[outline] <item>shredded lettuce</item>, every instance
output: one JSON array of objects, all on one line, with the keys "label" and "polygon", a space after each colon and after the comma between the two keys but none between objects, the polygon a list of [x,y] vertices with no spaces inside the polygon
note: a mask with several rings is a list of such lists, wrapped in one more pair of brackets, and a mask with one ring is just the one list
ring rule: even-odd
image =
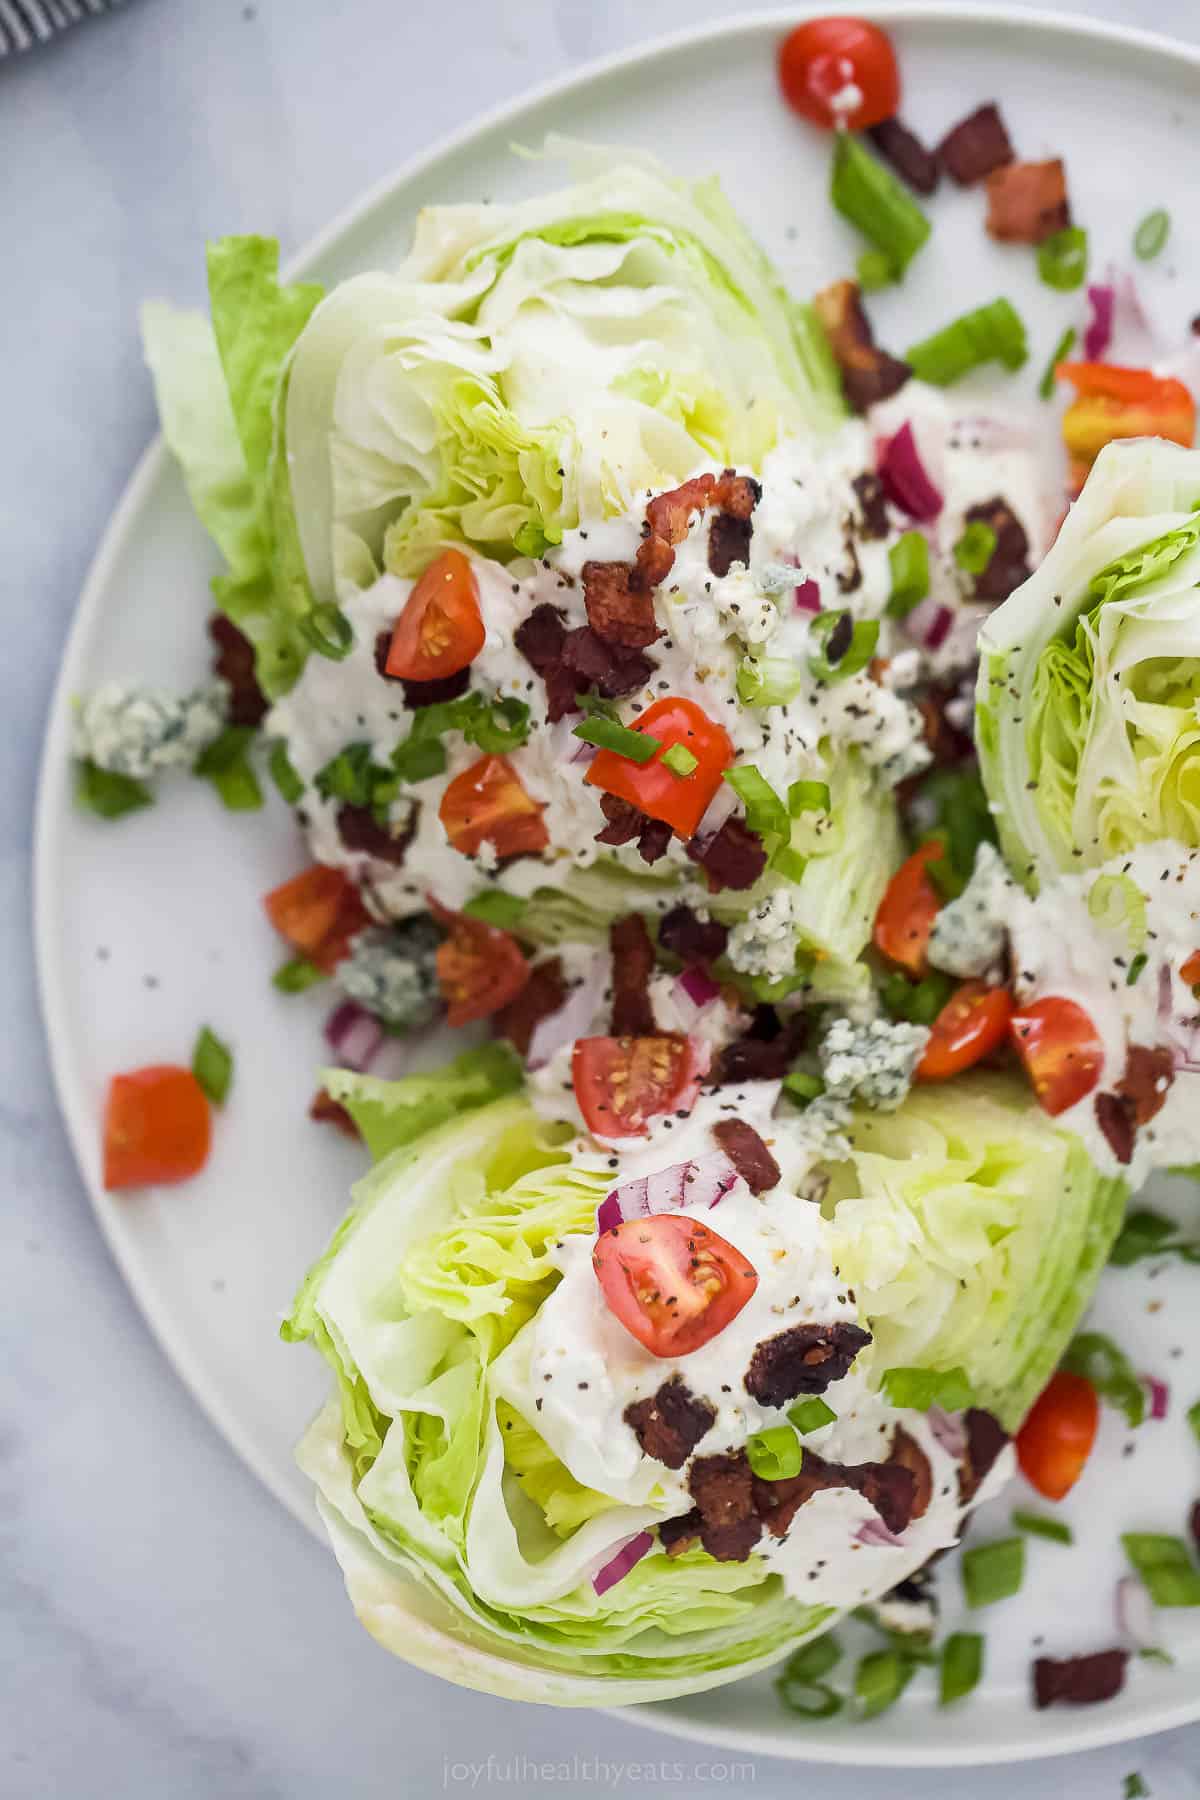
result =
[{"label": "shredded lettuce", "polygon": [[516,1091],[522,1085],[523,1073],[519,1060],[504,1043],[492,1043],[465,1051],[436,1072],[411,1075],[399,1080],[386,1080],[341,1069],[327,1070],[322,1082],[330,1097],[346,1107],[376,1162],[455,1117]]}]

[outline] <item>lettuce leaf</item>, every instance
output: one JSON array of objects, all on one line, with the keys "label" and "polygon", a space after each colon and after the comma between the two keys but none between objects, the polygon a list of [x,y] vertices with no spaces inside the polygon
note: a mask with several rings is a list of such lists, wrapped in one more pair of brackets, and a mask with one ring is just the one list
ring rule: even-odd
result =
[{"label": "lettuce leaf", "polygon": [[374,1161],[379,1161],[451,1119],[517,1090],[524,1080],[520,1061],[506,1044],[496,1042],[469,1049],[435,1072],[410,1075],[399,1080],[386,1080],[341,1069],[326,1070],[322,1080],[327,1094],[348,1109]]}]

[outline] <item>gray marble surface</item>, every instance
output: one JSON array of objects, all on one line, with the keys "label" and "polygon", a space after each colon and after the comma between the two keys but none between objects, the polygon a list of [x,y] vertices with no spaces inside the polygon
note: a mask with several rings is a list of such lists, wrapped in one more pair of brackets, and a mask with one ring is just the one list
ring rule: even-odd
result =
[{"label": "gray marble surface", "polygon": [[[1200,1795],[1200,1728],[1067,1762],[954,1775],[805,1771],[774,1761],[725,1760],[599,1715],[561,1715],[457,1691],[389,1661],[355,1626],[333,1564],[256,1483],[196,1409],[155,1346],[100,1241],[56,1115],[37,1014],[27,920],[32,798],[44,717],[61,642],[95,541],[154,422],[135,337],[135,306],[146,292],[198,295],[204,234],[267,224],[293,249],[379,175],[483,108],[586,59],[701,18],[741,11],[741,0],[481,0],[131,0],[119,13],[0,69],[0,542],[6,650],[0,661],[0,710],[8,775],[0,785],[0,1193],[0,1794],[7,1800],[261,1800],[409,1795],[510,1786],[552,1795],[612,1792],[798,1794],[810,1778],[824,1796],[996,1800],[1019,1789],[1033,1800],[1119,1800],[1125,1774],[1139,1768],[1157,1800]],[[1078,0],[1070,9],[1200,37],[1196,0]]]}]

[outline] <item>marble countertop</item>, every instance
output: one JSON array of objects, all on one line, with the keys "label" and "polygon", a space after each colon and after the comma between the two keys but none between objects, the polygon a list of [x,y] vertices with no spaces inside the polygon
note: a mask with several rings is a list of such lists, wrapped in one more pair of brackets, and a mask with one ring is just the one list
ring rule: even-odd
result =
[{"label": "marble countertop", "polygon": [[[44,719],[58,654],[94,544],[154,423],[135,334],[136,305],[146,292],[199,296],[204,235],[271,224],[290,251],[389,168],[487,106],[586,59],[697,20],[743,10],[734,0],[444,0],[426,8],[387,0],[131,0],[117,13],[0,69],[0,237],[7,247],[0,290],[0,517],[8,652],[0,661],[0,703],[10,775],[0,787],[0,902],[5,1030],[0,1035],[0,1268],[0,1793],[15,1800],[253,1800],[346,1794],[358,1799],[510,1785],[554,1796],[652,1788],[666,1800],[716,1787],[767,1797],[801,1792],[805,1774],[781,1762],[724,1757],[603,1716],[524,1708],[453,1689],[385,1658],[354,1623],[332,1561],[260,1487],[198,1411],[159,1352],[100,1241],[55,1111],[37,1011],[28,927],[32,798]],[[1200,1727],[1146,1743],[1050,1764],[957,1774],[812,1771],[824,1799],[997,1800],[1020,1787],[1029,1800],[1119,1800],[1124,1775],[1140,1769],[1157,1800],[1200,1796]],[[1128,22],[1149,23],[1143,0],[1059,0],[1072,10]],[[1194,0],[1156,0],[1154,25],[1200,37]],[[451,79],[429,81],[450,44]]]}]

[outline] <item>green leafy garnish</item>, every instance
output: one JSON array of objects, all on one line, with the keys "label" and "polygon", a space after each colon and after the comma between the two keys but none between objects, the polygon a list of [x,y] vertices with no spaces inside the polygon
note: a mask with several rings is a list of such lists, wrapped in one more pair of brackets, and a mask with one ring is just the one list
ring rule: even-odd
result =
[{"label": "green leafy garnish", "polygon": [[1190,1263],[1200,1263],[1200,1243],[1191,1242],[1177,1236],[1179,1228],[1174,1221],[1148,1208],[1137,1208],[1128,1215],[1111,1253],[1110,1261],[1117,1266],[1125,1268],[1149,1257],[1175,1255]]},{"label": "green leafy garnish", "polygon": [[1069,1525],[1064,1522],[1022,1509],[1015,1509],[1011,1515],[1013,1525],[1025,1533],[1066,1545],[1073,1544],[1073,1533]]},{"label": "green leafy garnish", "polygon": [[248,726],[228,726],[199,756],[193,766],[193,773],[212,782],[226,808],[235,811],[259,810],[263,804],[262,790],[249,760],[249,749],[256,735],[255,728]]},{"label": "green leafy garnish", "polygon": [[1075,226],[1068,226],[1043,240],[1037,251],[1037,264],[1040,277],[1045,284],[1059,291],[1071,291],[1080,287],[1086,278],[1088,263],[1088,235],[1085,229]]},{"label": "green leafy garnish", "polygon": [[974,1392],[964,1369],[959,1367],[944,1371],[914,1367],[899,1367],[885,1370],[880,1384],[890,1403],[899,1408],[926,1411],[936,1405],[948,1412],[964,1410],[974,1404]]},{"label": "green leafy garnish", "polygon": [[1200,1607],[1200,1576],[1182,1539],[1168,1534],[1142,1533],[1124,1533],[1121,1540],[1129,1560],[1149,1592],[1155,1605],[1165,1607]]},{"label": "green leafy garnish", "polygon": [[1140,1773],[1132,1772],[1124,1777],[1123,1792],[1123,1800],[1148,1800],[1151,1792]]},{"label": "green leafy garnish", "polygon": [[941,1647],[939,1693],[939,1703],[945,1706],[967,1695],[978,1685],[983,1670],[984,1638],[981,1634],[959,1632],[949,1635]]},{"label": "green leafy garnish", "polygon": [[950,385],[972,370],[989,362],[998,361],[1011,372],[1022,367],[1028,356],[1025,326],[1010,301],[1002,298],[975,309],[909,349],[904,356],[917,378],[939,386]]},{"label": "green leafy garnish", "polygon": [[885,610],[889,617],[903,619],[929,594],[930,583],[928,543],[923,533],[916,529],[905,532],[888,550],[891,586],[890,595]]},{"label": "green leafy garnish", "polygon": [[1152,211],[1142,219],[1136,229],[1133,240],[1133,248],[1139,260],[1148,261],[1156,257],[1165,246],[1170,232],[1170,216],[1166,210],[1160,208]]},{"label": "green leafy garnish", "polygon": [[91,760],[83,760],[77,766],[76,797],[78,805],[104,819],[113,820],[154,804],[154,794],[147,784],[129,776],[102,769]]},{"label": "green leafy garnish", "polygon": [[837,1640],[829,1634],[818,1638],[803,1646],[789,1657],[775,1683],[776,1692],[783,1705],[790,1711],[802,1717],[821,1719],[834,1716],[843,1706],[842,1697],[824,1681],[841,1660],[842,1652]]},{"label": "green leafy garnish", "polygon": [[961,1560],[962,1581],[967,1604],[974,1610],[1017,1594],[1022,1584],[1024,1571],[1024,1540],[1018,1536],[979,1545],[965,1551]]},{"label": "green leafy garnish", "polygon": [[1102,1399],[1123,1413],[1129,1426],[1134,1429],[1144,1421],[1146,1407],[1146,1393],[1127,1357],[1110,1337],[1098,1332],[1084,1332],[1074,1338],[1062,1360],[1061,1367],[1088,1380]]},{"label": "green leafy garnish", "polygon": [[919,1662],[897,1647],[867,1653],[860,1661],[855,1674],[855,1697],[861,1718],[871,1718],[891,1707],[900,1697],[919,1667]]},{"label": "green leafy garnish", "polygon": [[194,1076],[210,1100],[217,1105],[223,1105],[231,1084],[234,1062],[232,1051],[209,1027],[204,1026],[199,1033],[193,1050],[191,1066]]}]

